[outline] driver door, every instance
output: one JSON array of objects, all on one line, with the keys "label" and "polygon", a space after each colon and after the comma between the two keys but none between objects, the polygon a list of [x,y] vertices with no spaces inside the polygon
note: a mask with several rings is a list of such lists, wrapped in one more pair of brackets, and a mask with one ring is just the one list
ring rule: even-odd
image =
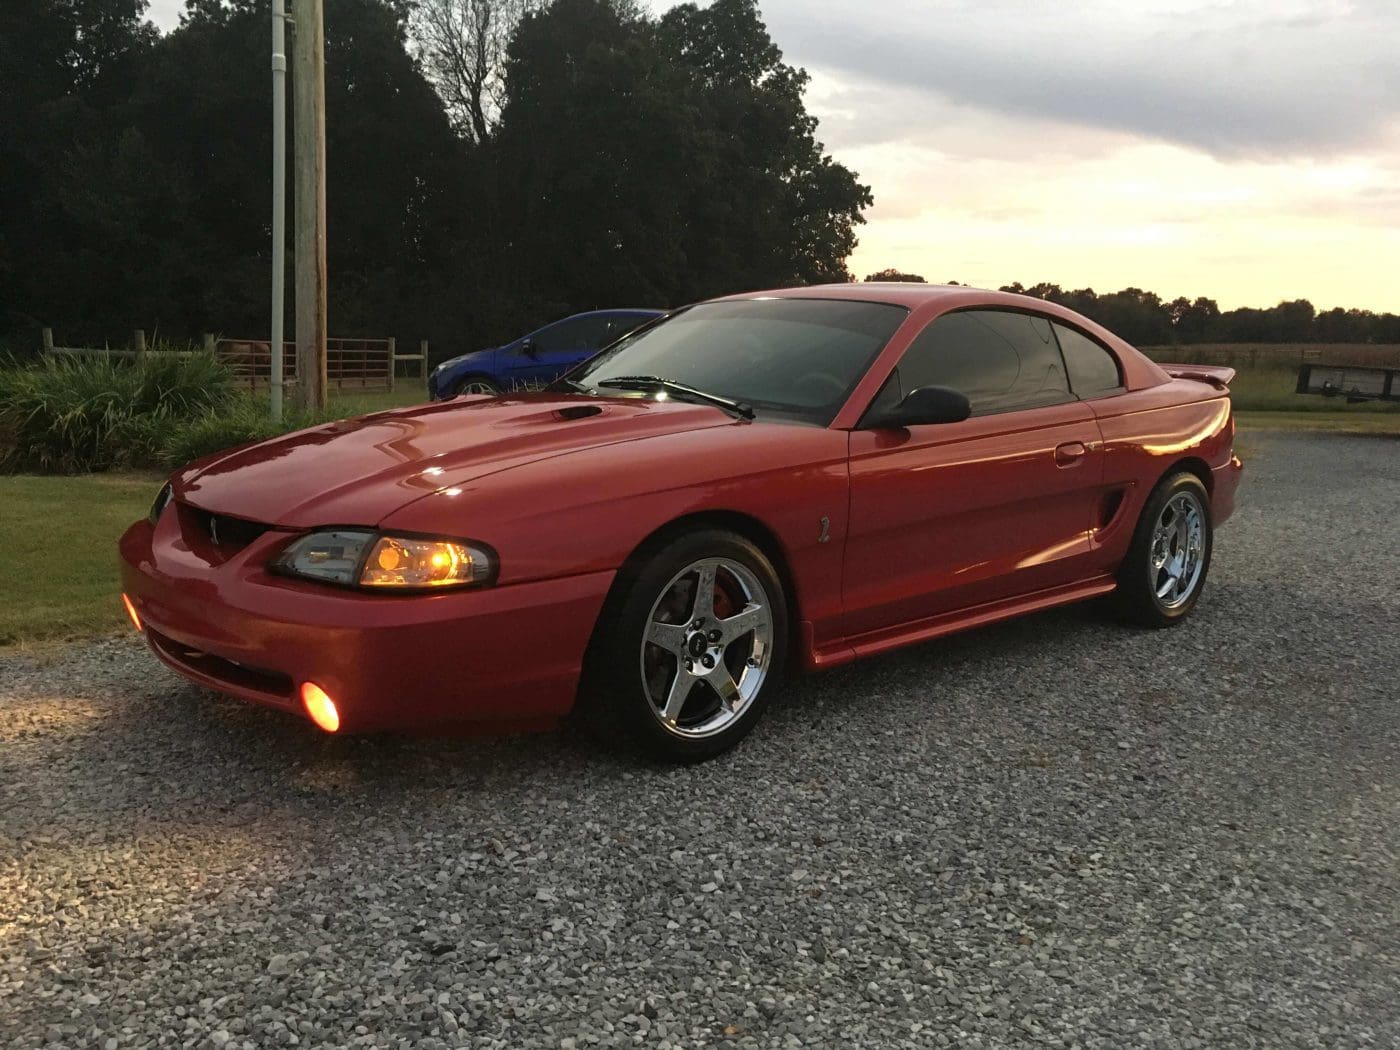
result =
[{"label": "driver door", "polygon": [[1058,345],[1045,319],[1022,313],[978,310],[953,313],[937,318],[913,341],[875,403],[898,399],[919,386],[948,386],[968,394],[975,415],[957,423],[853,431],[850,436],[850,518],[843,578],[846,634],[856,636],[895,628],[934,616],[1073,582],[1090,574],[1090,531],[1103,474],[1102,441],[1093,412],[1070,393]]}]

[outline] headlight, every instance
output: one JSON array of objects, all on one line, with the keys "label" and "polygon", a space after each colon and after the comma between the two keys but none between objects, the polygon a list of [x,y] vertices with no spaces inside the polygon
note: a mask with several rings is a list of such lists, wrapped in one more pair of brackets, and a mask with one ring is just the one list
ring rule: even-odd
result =
[{"label": "headlight", "polygon": [[383,590],[409,590],[444,588],[489,584],[494,574],[494,558],[486,548],[460,540],[386,535],[360,530],[332,530],[305,535],[290,544],[271,566],[275,571],[330,583]]},{"label": "headlight", "polygon": [[168,481],[159,491],[148,513],[148,519],[153,525],[157,522],[162,512],[172,499],[173,494],[172,485]]}]

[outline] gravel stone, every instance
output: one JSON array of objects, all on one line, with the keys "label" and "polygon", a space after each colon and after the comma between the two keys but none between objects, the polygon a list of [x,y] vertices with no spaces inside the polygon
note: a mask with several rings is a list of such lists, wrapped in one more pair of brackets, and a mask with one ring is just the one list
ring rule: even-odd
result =
[{"label": "gravel stone", "polygon": [[133,637],[79,644],[59,653],[0,651],[0,1047],[694,1048],[699,1047],[1389,1047],[1400,1038],[1400,444],[1375,438],[1249,432],[1241,436],[1248,464],[1237,517],[1220,532],[1209,587],[1192,620],[1174,631],[1144,632],[1115,625],[1092,606],[1061,610],[947,639],[787,685],[753,736],[734,752],[700,767],[661,768],[599,754],[565,733],[498,739],[326,738],[301,722],[203,692],[166,673]]}]

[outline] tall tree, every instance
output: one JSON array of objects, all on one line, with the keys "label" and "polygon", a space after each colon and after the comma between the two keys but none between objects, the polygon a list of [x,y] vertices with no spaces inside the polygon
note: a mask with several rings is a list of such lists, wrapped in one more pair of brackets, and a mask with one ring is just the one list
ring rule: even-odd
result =
[{"label": "tall tree", "polygon": [[113,118],[157,36],[144,18],[145,0],[6,0],[0,7],[0,194],[0,330],[20,333],[25,346],[37,341],[37,327],[66,316],[65,288],[89,286],[93,279],[75,258],[89,247],[83,222],[69,211],[72,204],[101,209],[120,221],[118,201],[106,199],[99,180],[104,171],[78,172],[74,168],[93,159],[78,148],[111,143],[120,136],[121,123]]},{"label": "tall tree", "polygon": [[702,113],[709,142],[704,193],[690,213],[692,258],[701,264],[696,275],[697,290],[706,293],[776,284],[852,280],[844,262],[856,245],[855,227],[864,222],[862,211],[874,202],[868,187],[859,183],[852,172],[828,156],[815,136],[817,120],[806,111],[803,95],[809,79],[805,71],[786,64],[759,15],[756,0],[718,0],[703,9],[690,2],[670,9],[658,23],[658,43],[691,77],[691,94]]}]

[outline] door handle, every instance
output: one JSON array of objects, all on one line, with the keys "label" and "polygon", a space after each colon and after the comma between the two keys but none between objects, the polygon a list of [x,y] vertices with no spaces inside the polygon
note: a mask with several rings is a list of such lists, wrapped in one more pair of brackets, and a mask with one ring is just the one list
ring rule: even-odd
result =
[{"label": "door handle", "polygon": [[1083,442],[1072,442],[1057,446],[1055,450],[1055,460],[1058,466],[1065,467],[1073,466],[1081,462],[1090,449]]}]

